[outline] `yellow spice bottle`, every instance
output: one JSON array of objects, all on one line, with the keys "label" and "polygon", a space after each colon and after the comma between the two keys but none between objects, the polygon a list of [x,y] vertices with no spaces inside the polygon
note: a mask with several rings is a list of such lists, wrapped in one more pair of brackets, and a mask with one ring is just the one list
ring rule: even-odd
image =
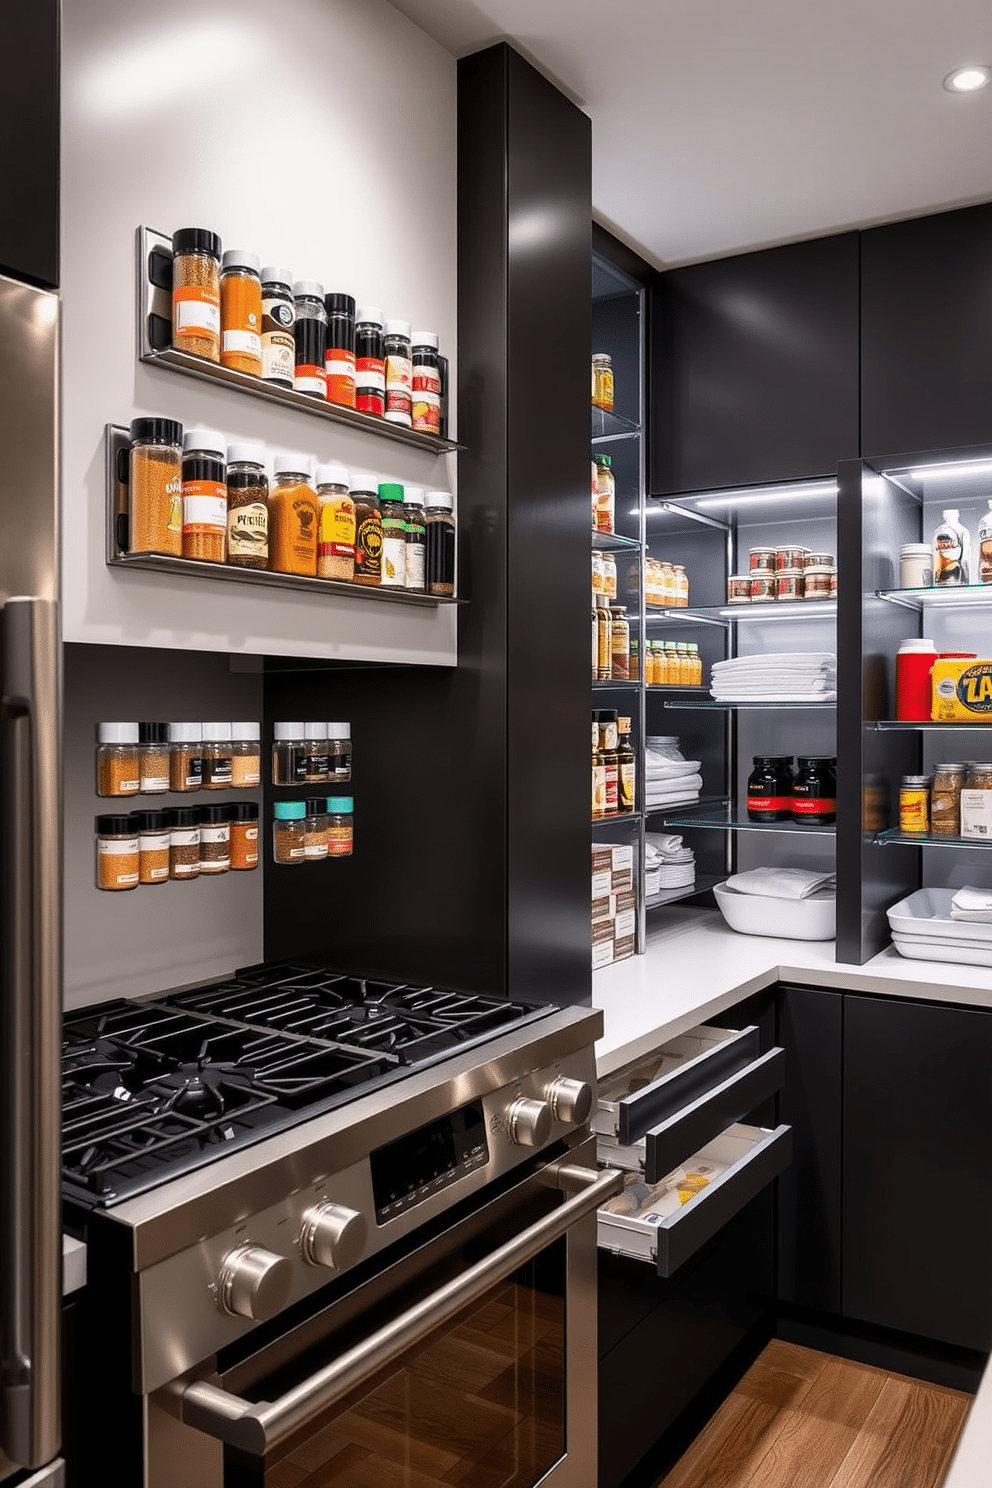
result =
[{"label": "yellow spice bottle", "polygon": [[310,483],[309,461],[301,455],[279,455],[274,461],[274,480],[269,499],[269,566],[272,570],[302,576],[316,576],[319,517],[319,502],[317,494]]}]

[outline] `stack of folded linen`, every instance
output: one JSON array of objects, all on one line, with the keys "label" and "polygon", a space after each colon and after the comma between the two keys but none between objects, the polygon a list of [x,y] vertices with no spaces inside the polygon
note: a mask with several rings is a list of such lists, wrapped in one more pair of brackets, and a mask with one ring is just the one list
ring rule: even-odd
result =
[{"label": "stack of folded linen", "polygon": [[966,886],[955,892],[952,897],[950,911],[951,918],[960,921],[978,923],[992,923],[992,891]]},{"label": "stack of folded linen", "polygon": [[645,897],[650,898],[663,891],[693,886],[695,880],[695,862],[694,853],[683,845],[683,838],[677,834],[645,833]]},{"label": "stack of folded linen", "polygon": [[774,653],[735,658],[714,664],[711,673],[711,696],[718,701],[835,701],[837,681],[836,657],[833,653],[813,652],[809,653]]},{"label": "stack of folded linen", "polygon": [[702,785],[702,778],[699,772],[700,761],[685,760],[679,751],[677,736],[647,736],[645,753],[645,807],[649,812],[697,803]]},{"label": "stack of folded linen", "polygon": [[804,900],[812,895],[836,889],[836,876],[833,871],[827,872],[786,868],[761,867],[733,875],[726,880],[725,887],[738,893],[785,899]]}]

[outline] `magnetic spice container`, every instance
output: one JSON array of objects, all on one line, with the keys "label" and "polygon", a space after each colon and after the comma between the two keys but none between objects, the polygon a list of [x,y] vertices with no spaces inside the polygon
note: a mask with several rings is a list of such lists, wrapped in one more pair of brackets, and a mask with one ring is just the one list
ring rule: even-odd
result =
[{"label": "magnetic spice container", "polygon": [[170,830],[167,812],[163,811],[132,812],[131,819],[138,837],[139,859],[139,883],[143,885],[153,885],[166,882],[169,877]]},{"label": "magnetic spice container", "polygon": [[382,558],[382,525],[379,498],[369,476],[355,472],[352,494],[355,505],[356,535],[354,583],[366,586],[379,586],[381,580]]},{"label": "magnetic spice container", "polygon": [[355,406],[357,410],[382,417],[385,411],[385,358],[382,311],[377,308],[361,307],[356,310],[355,344],[356,364],[356,391]]},{"label": "magnetic spice container", "polygon": [[139,789],[142,794],[166,793],[170,786],[170,766],[168,740],[168,725],[163,722],[139,723]]},{"label": "magnetic spice container", "polygon": [[205,722],[201,725],[203,770],[202,785],[204,789],[216,790],[230,788],[232,781],[232,727],[230,722]]},{"label": "magnetic spice container", "polygon": [[265,570],[268,566],[268,481],[265,471],[265,453],[262,444],[248,442],[228,445],[226,481],[227,505],[227,560],[230,565],[250,569]]},{"label": "magnetic spice container", "polygon": [[316,861],[327,857],[329,833],[328,798],[322,797],[305,801],[304,836],[304,853],[306,861]]},{"label": "magnetic spice container", "polygon": [[274,461],[274,480],[269,499],[269,567],[276,571],[310,577],[316,577],[318,529],[318,496],[311,484],[311,466],[308,457],[297,453],[277,455]]},{"label": "magnetic spice container", "polygon": [[200,824],[200,873],[204,875],[224,873],[230,869],[230,825],[229,808],[225,805],[206,805],[199,808]]},{"label": "magnetic spice container", "polygon": [[221,324],[220,363],[226,368],[261,377],[262,369],[261,338],[262,316],[262,300],[259,259],[253,253],[234,249],[223,252],[220,278]]},{"label": "magnetic spice container", "polygon": [[440,423],[441,381],[438,349],[440,340],[434,332],[414,330],[411,337],[412,347],[412,391],[411,412],[413,429],[436,436],[440,436]]},{"label": "magnetic spice container", "polygon": [[328,819],[327,832],[327,853],[329,857],[352,855],[354,838],[353,827],[353,818],[354,802],[352,796],[332,796],[327,798]]},{"label": "magnetic spice container", "polygon": [[325,361],[326,389],[327,401],[338,406],[354,408],[356,396],[355,315],[355,300],[350,295],[335,293],[326,295],[324,300],[327,322]]},{"label": "magnetic spice container", "polygon": [[292,292],[292,274],[290,270],[279,266],[266,266],[261,271],[262,305],[262,332],[261,336],[262,376],[264,380],[286,388],[293,388],[296,355],[295,338],[296,307]]},{"label": "magnetic spice container", "polygon": [[231,724],[231,784],[234,789],[257,787],[261,781],[260,759],[261,761],[260,726],[257,722],[236,722]]},{"label": "magnetic spice container", "polygon": [[342,722],[327,723],[329,775],[334,784],[350,783],[352,771],[352,744],[350,723]]},{"label": "magnetic spice container", "polygon": [[293,384],[294,390],[307,393],[322,399],[326,399],[326,379],[325,366],[327,321],[323,286],[315,281],[296,281],[293,286],[296,313],[295,334],[295,362]]},{"label": "magnetic spice container", "polygon": [[308,783],[325,783],[329,777],[329,767],[327,729],[327,723],[322,721],[304,722],[304,772],[303,779]]},{"label": "magnetic spice container", "polygon": [[412,353],[409,323],[399,320],[386,320],[384,330],[385,387],[385,415],[386,420],[408,428],[412,427]]},{"label": "magnetic spice container", "polygon": [[257,867],[259,859],[258,839],[259,835],[259,809],[257,804],[252,802],[238,802],[227,807],[230,829],[230,867],[232,871],[248,871]]},{"label": "magnetic spice container", "polygon": [[173,234],[172,340],[174,348],[218,363],[220,356],[221,309],[220,302],[220,273],[221,239],[214,233],[200,228],[184,228]]},{"label": "magnetic spice container", "polygon": [[218,431],[202,428],[186,430],[183,441],[182,484],[183,512],[182,557],[218,563],[225,561],[227,537],[227,497],[225,464],[226,440]]},{"label": "magnetic spice container", "polygon": [[134,796],[140,788],[139,743],[139,724],[135,722],[106,722],[98,724],[97,772],[97,794],[102,797]]},{"label": "magnetic spice container", "polygon": [[404,499],[404,487],[398,483],[380,483],[378,489],[382,530],[381,571],[381,587],[405,588],[405,549],[406,545]]},{"label": "magnetic spice container", "polygon": [[169,810],[166,814],[170,831],[169,860],[170,878],[174,880],[188,880],[198,876],[200,869],[200,820],[198,807],[180,807]]},{"label": "magnetic spice container", "polygon": [[290,786],[305,782],[307,754],[305,743],[305,726],[302,722],[277,722],[274,726],[274,738],[272,756],[272,784],[279,786]]},{"label": "magnetic spice container", "polygon": [[138,418],[130,424],[129,478],[129,532],[128,549],[129,553],[150,552],[179,557],[182,553],[182,425],[178,421],[156,418]]},{"label": "magnetic spice container", "polygon": [[197,723],[173,722],[168,725],[170,752],[170,791],[183,793],[197,791],[202,787],[202,762],[201,725]]},{"label": "magnetic spice container", "polygon": [[317,577],[350,582],[354,575],[356,526],[355,521],[355,506],[350,491],[351,474],[343,465],[332,463],[317,466],[316,487],[319,505],[319,526],[317,560]]},{"label": "magnetic spice container", "polygon": [[302,864],[305,860],[305,828],[306,806],[303,801],[276,803],[274,807],[273,834],[273,858],[276,863],[289,865]]},{"label": "magnetic spice container", "polygon": [[139,882],[139,841],[133,818],[126,814],[106,814],[95,817],[96,844],[97,852],[96,881],[98,889],[110,891],[130,890],[137,887]]},{"label": "magnetic spice container", "polygon": [[456,531],[453,510],[453,500],[450,493],[443,491],[427,491],[425,517],[427,541],[427,587],[430,594],[441,597],[450,597],[454,596]]}]

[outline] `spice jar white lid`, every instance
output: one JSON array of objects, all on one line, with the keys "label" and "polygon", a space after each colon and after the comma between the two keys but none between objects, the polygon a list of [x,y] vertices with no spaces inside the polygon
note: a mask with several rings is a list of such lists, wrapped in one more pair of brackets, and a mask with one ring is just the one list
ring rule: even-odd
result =
[{"label": "spice jar white lid", "polygon": [[293,284],[292,270],[281,266],[270,266],[262,267],[261,276],[262,284],[279,284],[289,287]]},{"label": "spice jar white lid", "polygon": [[139,740],[139,724],[135,722],[101,722],[98,726],[98,739],[101,744],[137,744]]},{"label": "spice jar white lid", "polygon": [[169,722],[168,729],[170,742],[183,743],[199,743],[201,739],[201,724],[197,722]]},{"label": "spice jar white lid", "polygon": [[327,726],[326,722],[305,722],[303,726],[305,738],[309,740],[322,740],[328,738]]},{"label": "spice jar white lid", "polygon": [[226,436],[216,430],[198,426],[185,430],[183,438],[183,450],[185,454],[194,451],[204,451],[218,454],[222,459],[226,457],[227,443]]},{"label": "spice jar white lid", "polygon": [[293,283],[293,293],[295,298],[304,297],[310,297],[317,298],[323,301],[324,293],[324,287],[320,282],[300,280]]},{"label": "spice jar white lid", "polygon": [[406,486],[404,489],[404,503],[424,506],[425,496],[424,488],[416,486]]},{"label": "spice jar white lid", "polygon": [[286,474],[305,474],[309,480],[313,470],[313,463],[311,457],[300,452],[292,452],[276,454],[273,460],[273,470],[275,475]]},{"label": "spice jar white lid", "polygon": [[382,327],[384,323],[382,310],[378,307],[362,306],[356,309],[355,319],[356,325],[361,324],[376,324]]},{"label": "spice jar white lid", "polygon": [[222,269],[240,267],[249,269],[257,275],[260,271],[260,259],[258,255],[246,250],[236,249],[230,249],[223,252],[221,264]]},{"label": "spice jar white lid", "polygon": [[292,741],[304,739],[304,722],[275,722],[274,727],[274,740],[288,740]]},{"label": "spice jar white lid", "polygon": [[900,546],[899,551],[900,557],[918,556],[929,557],[931,554],[931,545],[924,543],[911,543]]},{"label": "spice jar white lid", "polygon": [[264,467],[266,454],[264,445],[259,442],[244,442],[232,443],[227,446],[227,459],[229,464],[242,463],[250,463],[259,465]]},{"label": "spice jar white lid", "polygon": [[439,344],[439,338],[437,334],[433,332],[424,330],[414,330],[411,335],[411,341],[413,346],[428,346],[437,349]]},{"label": "spice jar white lid", "polygon": [[350,723],[344,722],[329,722],[326,726],[329,739],[334,740],[348,739],[351,735],[351,730]]},{"label": "spice jar white lid", "polygon": [[351,475],[347,468],[337,462],[329,462],[317,466],[316,479],[318,485],[341,485],[350,489]]},{"label": "spice jar white lid", "polygon": [[238,740],[255,741],[260,740],[261,731],[259,722],[234,722],[230,725],[232,740]]},{"label": "spice jar white lid", "polygon": [[409,340],[411,335],[410,323],[399,319],[387,319],[384,323],[384,330],[386,335],[393,335],[402,337]]},{"label": "spice jar white lid", "polygon": [[443,508],[449,510],[453,510],[453,498],[451,493],[444,491],[428,491],[426,494],[426,505],[430,507]]},{"label": "spice jar white lid", "polygon": [[216,742],[229,742],[232,738],[232,726],[230,722],[205,722],[201,724],[203,741]]}]

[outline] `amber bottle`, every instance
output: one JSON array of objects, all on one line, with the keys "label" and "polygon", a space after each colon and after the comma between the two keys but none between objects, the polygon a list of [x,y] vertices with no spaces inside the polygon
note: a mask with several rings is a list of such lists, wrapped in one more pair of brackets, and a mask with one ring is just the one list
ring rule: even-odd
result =
[{"label": "amber bottle", "polygon": [[269,569],[289,574],[316,577],[319,519],[319,499],[311,483],[309,460],[301,454],[278,455],[274,462],[274,479],[269,498]]}]

